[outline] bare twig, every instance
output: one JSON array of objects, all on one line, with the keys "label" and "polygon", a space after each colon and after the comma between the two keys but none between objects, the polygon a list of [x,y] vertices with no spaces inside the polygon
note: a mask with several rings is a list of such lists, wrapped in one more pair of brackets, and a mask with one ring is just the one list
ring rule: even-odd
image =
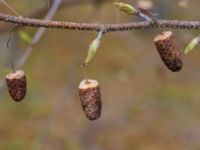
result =
[{"label": "bare twig", "polygon": [[[24,64],[30,55],[32,51],[34,45],[36,45],[38,43],[46,29],[45,28],[42,28],[38,29],[38,30],[34,36],[30,45],[26,50],[26,51],[22,56],[16,66],[17,68],[21,68]],[[44,20],[48,21],[46,20],[51,20],[58,9],[62,1],[63,0],[55,0],[55,1],[50,9],[48,13],[44,19]]]},{"label": "bare twig", "polygon": [[7,7],[16,15],[20,17],[21,15],[12,7],[4,0],[1,0],[2,3]]},{"label": "bare twig", "polygon": [[[33,46],[38,43],[46,29],[47,28],[39,28],[37,32],[35,34],[30,45],[27,48],[25,52],[21,57],[16,65],[16,68],[21,68],[27,60],[29,57],[33,49]],[[50,9],[48,13],[44,19],[45,20],[51,20],[59,7],[62,1],[63,0],[55,0],[55,1]],[[4,79],[0,80],[0,89],[2,89],[4,85],[4,80],[2,80]]]},{"label": "bare twig", "polygon": [[99,31],[103,28],[104,28],[106,32],[122,31],[126,31],[138,29],[157,28],[163,28],[182,29],[200,29],[200,22],[198,21],[188,21],[168,20],[158,20],[156,25],[153,25],[149,22],[135,22],[131,23],[115,24],[107,24],[87,23],[80,23],[70,22],[50,21],[42,20],[38,19],[34,19],[19,17],[9,15],[1,13],[0,14],[0,20],[6,22],[12,23],[20,25],[36,27],[55,28],[60,29],[79,30],[98,31]]},{"label": "bare twig", "polygon": [[[85,1],[81,0],[63,0],[61,5],[60,8],[69,7],[75,6],[78,5],[82,5],[86,4],[91,3],[94,1],[97,1],[95,0],[83,0]],[[44,6],[45,7],[39,8],[33,12],[29,12],[31,13],[25,16],[28,18],[43,18],[43,17],[48,11],[48,7]],[[0,25],[0,31],[4,31],[8,30],[12,27],[11,25],[13,24],[9,24],[3,23],[1,24]],[[98,3],[102,4],[108,2],[110,2],[110,0],[99,0]],[[23,26],[18,26],[17,30],[18,29],[22,27]],[[51,6],[52,4],[50,3],[49,5]],[[95,2],[94,4],[96,4]]]}]

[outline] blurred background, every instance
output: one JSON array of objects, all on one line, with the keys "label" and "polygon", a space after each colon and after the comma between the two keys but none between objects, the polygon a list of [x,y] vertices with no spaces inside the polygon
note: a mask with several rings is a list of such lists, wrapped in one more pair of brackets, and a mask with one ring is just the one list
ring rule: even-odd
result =
[{"label": "blurred background", "polygon": [[[6,86],[0,89],[0,150],[103,150],[200,150],[200,119],[199,115],[200,111],[200,71],[200,65],[199,61],[200,57],[199,47],[189,54],[183,56],[184,62],[184,68],[179,72],[173,73],[167,69],[161,60],[155,48],[153,40],[156,35],[167,29],[153,29],[124,32],[120,32],[110,33],[103,36],[103,40],[95,58],[87,68],[89,78],[98,80],[100,84],[103,104],[102,109],[102,116],[98,120],[91,122],[85,116],[82,110],[78,94],[78,86],[81,80],[84,79],[84,72],[80,66],[85,59],[89,44],[97,35],[97,32],[63,30],[55,29],[47,29],[45,33],[39,41],[34,47],[30,56],[22,68],[26,72],[28,83],[28,92],[25,100],[19,103],[14,102],[9,95]],[[117,23],[139,21],[137,17],[127,15],[117,9],[113,4],[113,0],[64,0],[52,20],[66,21],[100,23]],[[199,0],[122,0],[131,4],[143,6],[158,14],[159,19],[199,20]],[[25,16],[42,19],[46,15],[51,4],[48,0],[6,0],[21,16]],[[5,75],[11,71],[9,55],[9,51],[5,46],[11,28],[11,24],[0,22],[0,79],[4,80]],[[12,35],[10,52],[12,51],[14,62],[17,63],[25,52],[28,44],[21,39],[18,32],[24,32],[32,38],[38,29],[30,27],[19,27]],[[200,32],[195,30],[171,30],[174,32],[182,50],[184,50],[186,46],[192,38],[198,36]],[[14,14],[2,3],[0,3],[0,13]]]}]

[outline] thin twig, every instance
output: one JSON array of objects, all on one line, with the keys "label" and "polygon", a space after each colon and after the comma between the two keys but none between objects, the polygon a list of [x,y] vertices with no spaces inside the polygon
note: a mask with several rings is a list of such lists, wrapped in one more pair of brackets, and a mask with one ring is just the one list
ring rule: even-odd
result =
[{"label": "thin twig", "polygon": [[12,51],[10,49],[10,45],[12,33],[17,26],[14,26],[9,32],[9,36],[7,42],[6,43],[6,47],[7,47],[10,59],[11,65],[13,72],[15,72],[16,71],[13,58]]},{"label": "thin twig", "polygon": [[[81,6],[79,5],[91,4],[91,2],[95,1],[93,0],[63,0],[61,6],[58,8],[71,7],[78,5]],[[27,15],[26,16],[26,17],[31,18],[39,18],[43,17],[47,13],[49,9],[45,6],[44,7],[36,9],[36,10]],[[7,23],[3,24],[4,23],[0,24],[0,31],[4,31],[9,30],[10,27],[12,27],[11,24],[5,24]],[[101,2],[100,0],[101,4],[108,2],[110,2],[110,0],[101,0]],[[23,26],[18,26],[20,27],[16,29],[18,29]],[[98,10],[97,10],[95,14],[96,15]],[[98,9],[100,8],[98,5]],[[50,5],[51,7],[51,2]],[[91,18],[90,16],[89,18]]]},{"label": "thin twig", "polygon": [[22,16],[12,7],[4,0],[1,0],[2,3],[7,7],[15,14],[20,17]]},{"label": "thin twig", "polygon": [[47,7],[48,11],[50,7],[50,3],[49,0],[45,0]]},{"label": "thin twig", "polygon": [[[44,33],[46,29],[44,28],[39,28],[35,35],[34,36],[31,43],[27,48],[26,51],[21,57],[19,61],[16,66],[17,68],[21,68],[27,60],[31,53],[33,49],[33,46],[37,44],[42,37],[42,36]],[[62,1],[63,0],[55,0],[55,1],[50,9],[48,13],[45,17],[44,20],[51,20],[58,9]]]},{"label": "thin twig", "polygon": [[[30,45],[29,45],[25,51],[25,52],[21,57],[16,65],[16,68],[21,68],[27,60],[29,57],[33,49],[33,46],[37,44],[41,38],[44,33],[46,29],[47,28],[39,28],[35,34],[32,40]],[[45,17],[44,20],[51,20],[58,9],[62,1],[63,0],[55,0],[55,1],[50,9],[48,13]],[[0,91],[3,87],[5,83],[3,78],[1,81],[0,79]]]},{"label": "thin twig", "polygon": [[104,28],[106,32],[126,31],[135,30],[135,29],[139,30],[151,28],[163,28],[182,29],[200,29],[200,21],[187,21],[169,20],[158,20],[156,25],[152,25],[152,23],[146,21],[146,22],[141,21],[141,22],[126,23],[120,24],[107,24],[87,23],[82,23],[70,22],[50,21],[42,20],[38,19],[34,19],[19,17],[9,15],[1,13],[0,14],[0,20],[6,22],[8,22],[20,25],[36,27],[55,28],[60,29],[79,30],[98,31],[99,31],[103,28]]}]

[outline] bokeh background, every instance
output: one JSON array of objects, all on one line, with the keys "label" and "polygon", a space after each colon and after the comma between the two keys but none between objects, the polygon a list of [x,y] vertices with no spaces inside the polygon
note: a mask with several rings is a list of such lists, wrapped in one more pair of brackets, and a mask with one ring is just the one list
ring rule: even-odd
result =
[{"label": "bokeh background", "polygon": [[[28,92],[25,100],[19,103],[14,102],[10,97],[6,87],[1,88],[0,95],[0,150],[7,150],[126,150],[196,150],[200,149],[200,70],[200,65],[199,61],[200,57],[199,47],[187,55],[183,55],[184,63],[183,69],[179,72],[173,73],[166,68],[160,58],[155,48],[153,41],[154,37],[161,32],[168,29],[152,29],[126,32],[110,33],[103,36],[103,40],[95,58],[87,68],[89,78],[95,79],[99,81],[101,88],[103,105],[101,118],[96,121],[91,122],[85,117],[81,107],[78,95],[78,86],[81,80],[84,79],[84,72],[80,67],[86,56],[89,44],[96,36],[97,32],[60,30],[56,29],[47,29],[41,40],[35,46],[28,60],[22,68],[26,73],[28,81]],[[52,20],[83,22],[110,23],[117,23],[137,21],[140,19],[133,16],[128,16],[116,9],[112,0],[64,0],[69,2],[61,7]],[[122,1],[135,5],[147,5],[153,12],[158,14],[157,18],[164,19],[199,20],[199,0],[126,0]],[[39,10],[45,9],[36,15],[35,18],[42,18],[48,11],[48,1],[44,0],[8,0],[6,1],[23,16],[27,16],[33,14]],[[10,66],[9,51],[5,47],[11,25],[0,22],[0,78],[4,80],[5,75],[11,71]],[[11,50],[16,64],[21,55],[25,52],[27,45],[19,36],[20,31],[26,32],[29,36],[33,36],[37,29],[30,27],[23,27],[16,30],[12,35],[10,52]],[[191,39],[199,35],[199,31],[191,30],[171,30],[174,32],[182,50],[184,49]],[[14,14],[6,7],[0,2],[0,12]]]}]

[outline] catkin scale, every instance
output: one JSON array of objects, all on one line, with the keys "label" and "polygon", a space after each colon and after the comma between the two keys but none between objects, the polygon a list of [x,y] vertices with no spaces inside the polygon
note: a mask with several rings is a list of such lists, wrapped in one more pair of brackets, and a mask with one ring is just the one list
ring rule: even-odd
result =
[{"label": "catkin scale", "polygon": [[14,72],[7,75],[6,76],[5,78],[7,85],[10,96],[12,97],[14,101],[19,102],[24,99],[24,98],[26,94],[27,88],[27,84],[26,77],[24,71],[20,70],[18,70]]},{"label": "catkin scale", "polygon": [[94,120],[98,119],[101,115],[101,106],[102,108],[101,96],[99,84],[96,80],[92,80],[86,79],[88,80],[83,80],[79,85],[79,94],[81,102],[82,108],[86,116],[89,120]]},{"label": "catkin scale", "polygon": [[181,53],[180,49],[176,41],[174,34],[170,31],[166,31],[161,34],[157,35],[154,40],[154,42],[156,46],[158,52],[163,62],[164,62],[168,69],[172,71],[172,72],[176,72],[181,70],[183,65]]}]

